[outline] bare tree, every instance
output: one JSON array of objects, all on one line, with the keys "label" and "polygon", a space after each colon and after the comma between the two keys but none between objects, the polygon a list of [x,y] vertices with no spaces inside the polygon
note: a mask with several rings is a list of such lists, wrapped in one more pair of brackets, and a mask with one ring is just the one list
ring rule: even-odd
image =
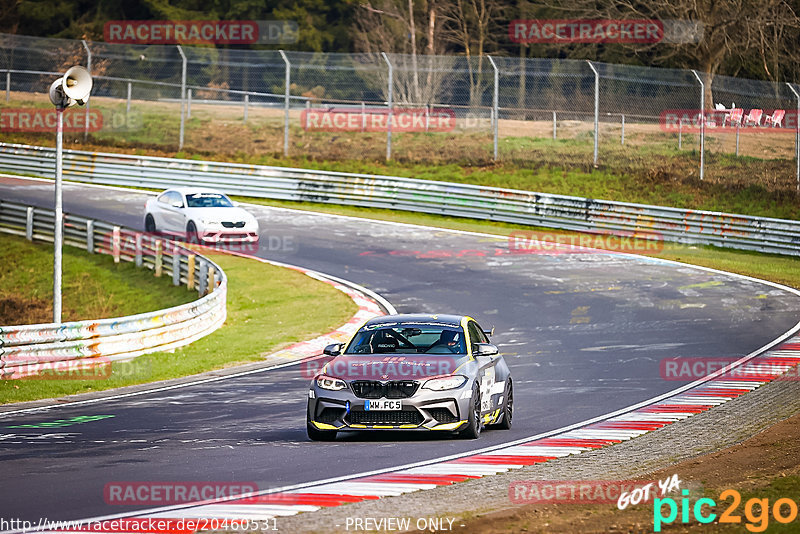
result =
[{"label": "bare tree", "polygon": [[442,0],[441,5],[441,13],[443,21],[443,39],[454,48],[456,52],[462,52],[466,55],[469,80],[469,97],[470,105],[479,105],[482,95],[489,83],[489,78],[483,75],[486,61],[485,57],[489,48],[493,50],[497,48],[497,34],[506,35],[498,29],[505,17],[506,5],[498,0]]},{"label": "bare tree", "polygon": [[751,62],[753,57],[760,57],[767,77],[776,81],[779,74],[781,61],[797,64],[798,54],[796,45],[800,29],[800,20],[790,0],[652,0],[645,2],[630,0],[560,0],[555,7],[572,16],[600,19],[656,19],[701,24],[702,35],[697,42],[672,43],[654,43],[647,46],[636,45],[637,52],[641,52],[646,48],[656,61],[669,63],[675,66],[702,70],[706,76],[706,105],[713,106],[712,87],[714,78],[726,64]]},{"label": "bare tree", "polygon": [[[379,0],[375,2],[366,2],[360,5],[360,14],[356,22],[355,41],[357,50],[373,55],[385,52],[392,54],[391,59],[395,72],[394,83],[395,101],[400,104],[429,104],[435,102],[436,98],[445,88],[445,72],[455,61],[450,57],[436,56],[444,53],[439,36],[441,29],[437,22],[437,3],[433,0],[428,0],[423,9],[415,9],[413,0]],[[417,37],[424,37],[426,54],[422,56],[418,55]],[[418,21],[420,27],[427,28],[423,35],[417,36]],[[424,84],[420,79],[420,70],[426,74]],[[385,85],[387,81],[381,76],[381,82]]]}]

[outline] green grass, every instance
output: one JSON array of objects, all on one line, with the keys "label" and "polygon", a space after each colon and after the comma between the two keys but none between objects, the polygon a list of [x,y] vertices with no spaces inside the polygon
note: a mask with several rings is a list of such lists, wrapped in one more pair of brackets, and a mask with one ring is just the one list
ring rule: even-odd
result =
[{"label": "green grass", "polygon": [[[62,281],[62,321],[115,317],[152,311],[189,302],[197,295],[183,289],[174,287],[166,278],[156,279],[148,269],[138,269],[131,263],[114,264],[110,256],[89,254],[72,246],[65,246],[63,250]],[[52,322],[53,274],[53,244],[32,243],[21,237],[0,233],[0,246],[3,268],[0,272],[0,325],[47,323]]]},{"label": "green grass", "polygon": [[328,332],[342,324],[354,314],[357,308],[350,298],[332,287],[292,270],[275,267],[251,259],[219,255],[213,258],[227,274],[229,282],[226,324],[214,333],[172,353],[157,353],[141,356],[127,363],[113,363],[111,377],[95,380],[0,380],[0,403],[18,402],[107,389],[180,377],[248,362],[258,361],[265,355],[283,346]]}]

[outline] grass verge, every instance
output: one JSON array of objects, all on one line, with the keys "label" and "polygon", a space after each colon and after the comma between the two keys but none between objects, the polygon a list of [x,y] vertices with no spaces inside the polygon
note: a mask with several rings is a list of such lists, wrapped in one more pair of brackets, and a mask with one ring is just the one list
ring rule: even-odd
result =
[{"label": "grass verge", "polygon": [[[255,361],[280,347],[325,333],[342,324],[355,313],[356,307],[352,300],[331,286],[292,270],[276,267],[246,258],[218,255],[213,257],[226,273],[229,281],[227,319],[224,326],[212,334],[172,353],[155,353],[139,357],[129,362],[114,363],[110,377],[96,380],[56,380],[44,379],[0,380],[0,403],[19,402],[108,389],[180,377]],[[44,271],[43,277],[49,279],[48,271]]]},{"label": "grass verge", "polygon": [[[184,289],[175,287],[166,278],[156,279],[149,270],[139,269],[129,263],[115,264],[109,256],[89,254],[72,246],[65,246],[63,250],[62,277],[62,320],[67,321],[108,318],[147,312],[179,305],[193,300],[197,295]],[[53,248],[51,244],[32,243],[21,237],[0,232],[3,268],[0,272],[0,324],[5,326],[51,322],[53,290]]]}]

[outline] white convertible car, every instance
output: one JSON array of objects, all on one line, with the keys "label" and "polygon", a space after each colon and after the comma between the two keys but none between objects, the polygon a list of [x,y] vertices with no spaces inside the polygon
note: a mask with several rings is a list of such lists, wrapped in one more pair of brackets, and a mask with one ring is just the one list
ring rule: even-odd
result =
[{"label": "white convertible car", "polygon": [[145,208],[145,230],[150,233],[162,232],[185,237],[188,242],[206,243],[232,242],[241,243],[257,243],[259,235],[258,223],[255,217],[232,201],[223,193],[209,189],[185,188],[173,188],[165,191],[154,198],[148,199]]}]

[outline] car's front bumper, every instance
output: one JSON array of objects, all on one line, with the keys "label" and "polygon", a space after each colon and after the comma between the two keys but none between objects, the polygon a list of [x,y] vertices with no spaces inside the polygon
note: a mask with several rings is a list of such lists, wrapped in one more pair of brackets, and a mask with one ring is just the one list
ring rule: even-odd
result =
[{"label": "car's front bumper", "polygon": [[319,430],[339,431],[391,430],[418,431],[458,431],[466,425],[470,407],[472,386],[470,382],[458,389],[442,391],[436,391],[419,388],[411,397],[399,399],[402,403],[402,409],[379,411],[365,409],[365,403],[372,399],[359,398],[350,390],[333,391],[321,388],[314,383],[309,390],[308,409],[308,421]]}]

